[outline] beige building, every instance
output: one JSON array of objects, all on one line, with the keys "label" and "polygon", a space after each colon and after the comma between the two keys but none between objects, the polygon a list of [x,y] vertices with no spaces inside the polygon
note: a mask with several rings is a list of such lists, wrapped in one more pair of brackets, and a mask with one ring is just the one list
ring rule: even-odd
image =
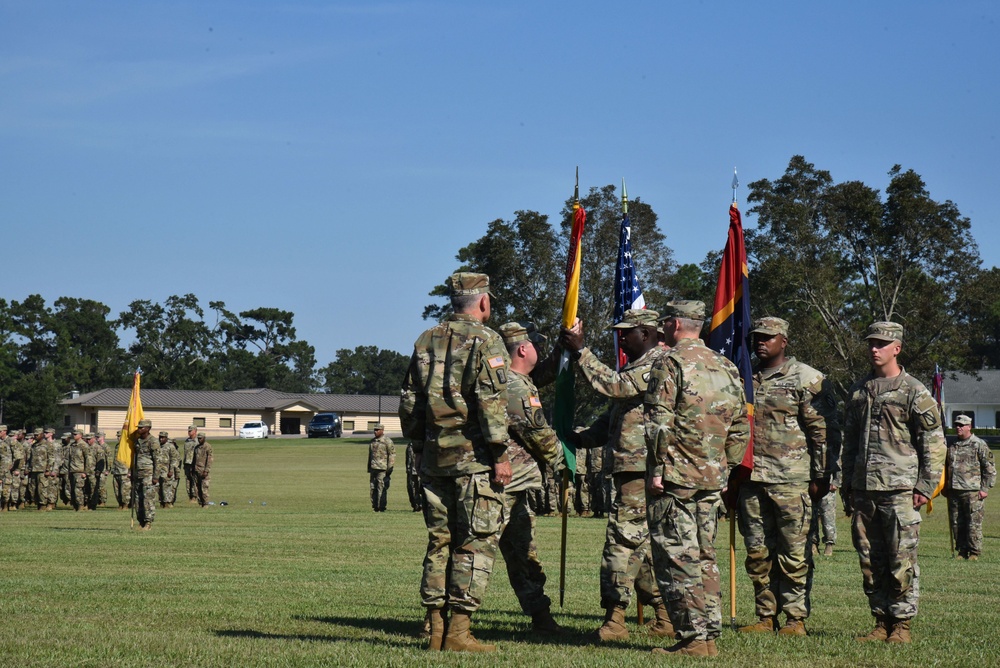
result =
[{"label": "beige building", "polygon": [[[193,424],[210,437],[237,437],[242,426],[249,421],[264,421],[273,435],[298,435],[305,437],[307,423],[317,412],[333,412],[340,415],[345,437],[357,432],[371,432],[374,425],[381,420],[389,434],[401,432],[398,415],[399,396],[312,394],[294,394],[265,389],[229,391],[209,391],[141,389],[141,398],[145,417],[153,422],[153,431],[167,430],[172,438],[185,438],[189,424]],[[72,397],[61,402],[64,411],[63,429],[81,428],[93,431],[104,431],[110,439],[123,425],[131,394],[131,388],[109,388]]]}]

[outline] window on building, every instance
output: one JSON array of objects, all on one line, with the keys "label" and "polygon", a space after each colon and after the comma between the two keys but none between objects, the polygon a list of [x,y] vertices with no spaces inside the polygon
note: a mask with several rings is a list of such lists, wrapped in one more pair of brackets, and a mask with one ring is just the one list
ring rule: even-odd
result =
[{"label": "window on building", "polygon": [[232,428],[232,418],[219,418],[219,428]]},{"label": "window on building", "polygon": [[969,416],[972,420],[972,425],[975,429],[976,425],[975,411],[953,411],[951,418],[951,426],[954,427],[956,418],[961,415],[965,415]]},{"label": "window on building", "polygon": [[367,424],[367,430],[369,431],[373,431],[375,427],[375,425],[379,423],[376,421],[368,421]]},{"label": "window on building", "polygon": [[353,431],[355,428],[355,420],[344,420],[342,423],[343,430],[348,431]]},{"label": "window on building", "polygon": [[68,427],[71,426],[71,416],[69,415],[64,415],[64,427]]},{"label": "window on building", "polygon": [[206,426],[206,421],[204,417],[193,417],[192,424],[197,427],[202,428]]},{"label": "window on building", "polygon": [[90,419],[89,423],[91,427],[96,427],[98,423],[98,417],[97,412],[94,412],[90,414]]}]

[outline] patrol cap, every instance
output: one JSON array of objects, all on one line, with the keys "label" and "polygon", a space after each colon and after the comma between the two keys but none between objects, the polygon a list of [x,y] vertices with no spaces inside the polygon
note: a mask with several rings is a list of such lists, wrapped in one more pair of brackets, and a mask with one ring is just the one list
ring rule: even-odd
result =
[{"label": "patrol cap", "polygon": [[638,326],[650,326],[655,328],[660,317],[657,311],[649,309],[629,309],[625,313],[621,321],[611,326],[610,329],[631,329]]},{"label": "patrol cap", "polygon": [[0,431],[5,431],[8,429],[7,425],[3,424],[0,424]]},{"label": "patrol cap", "polygon": [[706,308],[704,302],[693,300],[676,300],[668,302],[664,310],[662,318],[665,320],[671,318],[682,318],[703,321],[706,317]]},{"label": "patrol cap", "polygon": [[78,434],[82,436],[83,434],[84,436],[84,431],[80,428],[75,428],[72,433],[75,435]]},{"label": "patrol cap", "polygon": [[373,428],[375,431],[384,430],[384,425],[380,423],[376,423]]},{"label": "patrol cap", "polygon": [[491,294],[489,287],[489,277],[487,274],[466,272],[460,272],[451,275],[447,280],[447,286],[451,296],[471,295],[480,294]]},{"label": "patrol cap", "polygon": [[765,334],[771,336],[779,334],[787,338],[789,323],[781,318],[773,317],[764,317],[754,321],[753,328],[749,334]]},{"label": "patrol cap", "polygon": [[152,423],[151,420],[145,419],[139,421],[137,426],[141,428],[144,427],[152,427]]},{"label": "patrol cap", "polygon": [[159,437],[165,438],[169,438],[169,435],[167,431],[160,431],[159,433]]},{"label": "patrol cap", "polygon": [[902,325],[894,322],[886,321],[880,321],[872,324],[869,328],[866,340],[877,339],[887,341],[897,341],[902,342],[904,330]]},{"label": "patrol cap", "polygon": [[39,427],[40,428],[35,428],[33,431],[33,435],[38,436],[39,436],[43,434],[43,429]]},{"label": "patrol cap", "polygon": [[548,339],[537,331],[533,322],[509,322],[504,324],[499,328],[499,332],[507,345],[523,341],[530,341],[534,343],[542,343]]},{"label": "patrol cap", "polygon": [[122,431],[120,430],[118,430],[116,434],[117,437],[120,438],[122,434]]},{"label": "patrol cap", "polygon": [[206,434],[204,433],[200,433],[196,436],[199,440],[203,440],[206,438]]},{"label": "patrol cap", "polygon": [[197,430],[198,428],[197,426],[192,424],[188,427],[188,431]]},{"label": "patrol cap", "polygon": [[972,424],[972,418],[967,415],[963,414],[955,417],[954,420],[955,425],[960,426],[966,426]]},{"label": "patrol cap", "polygon": [[72,437],[72,432],[63,432],[60,438],[63,439],[68,439]]},{"label": "patrol cap", "polygon": [[94,434],[91,432],[83,433],[84,439],[91,439],[95,438]]},{"label": "patrol cap", "polygon": [[55,433],[54,428],[48,427],[50,428],[45,428],[44,433],[47,434],[54,434]]},{"label": "patrol cap", "polygon": [[106,435],[106,433],[102,431],[98,431],[97,433],[96,431],[96,437],[105,437]]}]

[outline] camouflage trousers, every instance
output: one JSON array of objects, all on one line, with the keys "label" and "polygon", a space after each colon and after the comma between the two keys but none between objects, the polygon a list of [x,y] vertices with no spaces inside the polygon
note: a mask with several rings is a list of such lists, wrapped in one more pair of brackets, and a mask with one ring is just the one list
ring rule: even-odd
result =
[{"label": "camouflage trousers", "polygon": [[185,479],[185,486],[189,500],[197,500],[196,476],[191,465],[184,465]]},{"label": "camouflage trousers", "polygon": [[383,470],[370,471],[370,496],[373,510],[378,511],[383,511],[386,509],[387,495],[390,484],[390,472]]},{"label": "camouflage trousers", "polygon": [[530,615],[550,608],[552,602],[544,592],[546,576],[538,556],[535,541],[535,515],[529,506],[527,490],[504,494],[505,507],[504,522],[500,533],[499,547],[505,561],[508,578],[524,613]]},{"label": "camouflage trousers", "polygon": [[588,472],[586,475],[588,488],[590,493],[590,510],[596,515],[602,515],[607,512],[608,500],[608,488],[609,486],[607,478],[602,472]]},{"label": "camouflage trousers", "polygon": [[176,490],[176,479],[172,477],[160,477],[157,483],[159,500],[162,505],[174,503]]},{"label": "camouflage trousers", "polygon": [[209,474],[203,476],[195,473],[195,484],[198,502],[200,506],[205,507],[209,505],[210,499],[210,489],[211,483]]},{"label": "camouflage trousers", "polygon": [[90,507],[95,509],[99,506],[105,504],[107,500],[107,492],[106,483],[107,473],[95,473],[93,477],[90,501]]},{"label": "camouflage trousers", "polygon": [[407,489],[408,499],[413,511],[418,511],[422,510],[424,503],[423,492],[418,474],[407,472]]},{"label": "camouflage trousers", "polygon": [[4,479],[3,500],[7,502],[8,507],[15,506],[23,499],[22,487],[23,479],[23,475],[15,476],[12,474]]},{"label": "camouflage trousers", "polygon": [[447,607],[455,611],[471,614],[481,606],[493,569],[498,547],[500,530],[505,523],[505,512],[502,488],[491,483],[489,472],[454,477],[420,476],[425,496],[424,517],[428,532],[428,544],[424,562],[420,591],[423,607],[439,609]]},{"label": "camouflage trousers", "polygon": [[921,517],[913,507],[911,490],[897,492],[855,492],[853,496],[854,508],[852,527],[853,544],[858,553],[863,579],[863,586],[872,614],[876,616],[891,616],[898,619],[908,619],[917,615],[919,590],[919,570],[917,555]]},{"label": "camouflage trousers", "polygon": [[119,506],[128,506],[131,502],[131,491],[132,487],[131,480],[128,474],[121,474],[115,473],[113,476],[113,481],[112,485],[114,494]]},{"label": "camouflage trousers", "polygon": [[982,526],[984,515],[984,500],[979,498],[979,491],[961,491],[953,490],[949,492],[948,503],[949,519],[956,549],[961,556],[981,555],[983,537]]},{"label": "camouflage trousers", "polygon": [[648,517],[656,578],[678,639],[692,638],[715,639],[722,631],[721,585],[719,579],[719,567],[715,560],[715,536],[718,530],[719,512],[722,507],[722,494],[717,490],[688,489],[665,484],[664,494],[649,497]]},{"label": "camouflage trousers", "polygon": [[134,488],[135,497],[134,506],[136,513],[136,517],[140,525],[144,526],[152,523],[155,518],[155,512],[157,496],[156,486],[154,484],[152,472],[145,473],[139,470],[137,479]]},{"label": "camouflage trousers", "polygon": [[634,589],[641,603],[650,604],[658,601],[660,597],[651,566],[644,568],[644,564],[652,564],[645,492],[645,477],[643,473],[620,473],[614,475],[615,499],[608,513],[608,521],[600,571],[601,607],[607,609],[613,607],[628,608]]},{"label": "camouflage trousers", "polygon": [[50,484],[50,478],[43,472],[33,472],[30,474],[29,489],[29,495],[33,503],[40,508],[44,506],[48,503],[48,496]]},{"label": "camouflage trousers", "polygon": [[783,611],[789,618],[803,619],[809,616],[808,579],[811,568],[811,552],[807,544],[808,533],[812,518],[812,503],[808,493],[808,483],[765,483],[746,481],[740,486],[738,522],[747,552],[745,567],[754,587],[757,617],[774,617]]},{"label": "camouflage trousers", "polygon": [[12,497],[11,491],[12,492],[14,477],[8,473],[0,477],[0,503],[4,504],[5,508],[11,501]]},{"label": "camouflage trousers", "polygon": [[72,501],[72,485],[70,475],[70,473],[59,473],[59,496],[63,504],[67,505],[71,505]]},{"label": "camouflage trousers", "polygon": [[818,545],[820,541],[820,526],[822,526],[823,543],[831,545],[836,544],[837,536],[836,518],[837,492],[831,491],[821,499],[819,503],[814,503],[808,541],[809,545]]},{"label": "camouflage trousers", "polygon": [[591,511],[591,491],[587,477],[585,472],[578,472],[576,478],[574,500],[574,506],[577,513],[582,513],[587,511]]},{"label": "camouflage trousers", "polygon": [[76,511],[83,507],[87,507],[87,501],[85,497],[85,484],[87,476],[83,473],[68,473],[69,481],[69,502]]}]

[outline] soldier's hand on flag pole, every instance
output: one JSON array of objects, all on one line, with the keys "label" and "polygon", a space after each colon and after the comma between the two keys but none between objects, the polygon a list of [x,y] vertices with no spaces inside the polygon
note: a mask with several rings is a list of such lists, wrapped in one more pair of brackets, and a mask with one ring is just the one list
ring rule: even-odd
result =
[{"label": "soldier's hand on flag pole", "polygon": [[584,346],[584,335],[582,322],[578,317],[574,322],[573,328],[562,328],[560,338],[560,343],[564,349],[574,352],[581,350]]}]

